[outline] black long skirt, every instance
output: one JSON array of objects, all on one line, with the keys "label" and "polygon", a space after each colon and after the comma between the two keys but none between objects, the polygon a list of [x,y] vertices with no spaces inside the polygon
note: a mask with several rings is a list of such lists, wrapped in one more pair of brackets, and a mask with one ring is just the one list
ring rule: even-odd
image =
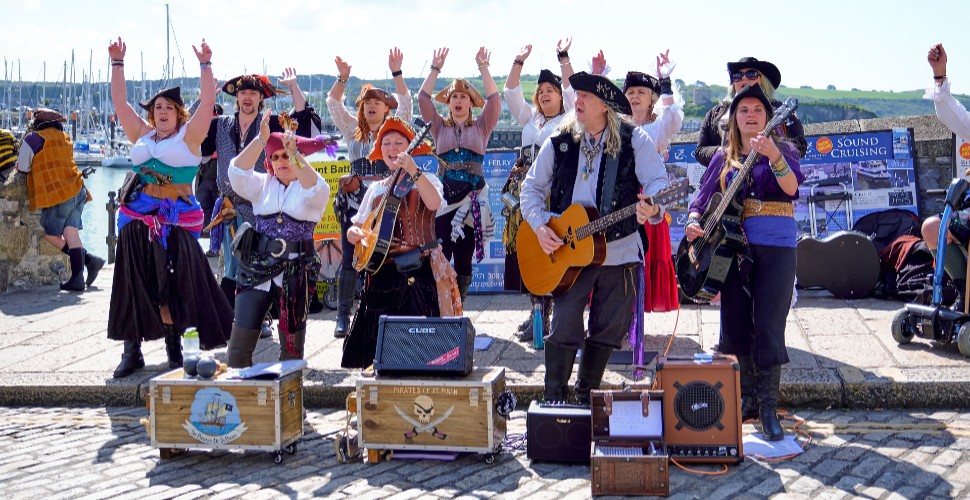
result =
[{"label": "black long skirt", "polygon": [[108,338],[114,340],[155,340],[165,337],[159,306],[167,305],[177,331],[181,332],[191,326],[198,327],[201,349],[209,350],[226,345],[230,335],[233,319],[233,311],[215,279],[201,247],[191,233],[179,227],[172,227],[168,239],[168,249],[164,249],[160,241],[150,242],[147,226],[139,221],[132,221],[122,228],[119,235],[108,322]]},{"label": "black long skirt", "polygon": [[349,333],[344,343],[341,366],[345,368],[366,368],[374,362],[377,342],[380,315],[401,316],[417,316],[440,317],[440,312],[436,284],[429,258],[424,258],[422,268],[404,275],[398,272],[393,263],[385,263],[378,272],[367,278],[363,294]]}]

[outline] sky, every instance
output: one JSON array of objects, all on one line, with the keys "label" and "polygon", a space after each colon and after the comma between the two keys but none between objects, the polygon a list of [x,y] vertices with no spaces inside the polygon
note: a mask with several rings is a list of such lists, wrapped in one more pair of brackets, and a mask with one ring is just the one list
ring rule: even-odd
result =
[{"label": "sky", "polygon": [[[570,53],[575,70],[588,70],[590,57],[602,49],[617,80],[630,70],[655,72],[655,54],[668,49],[676,67],[672,76],[690,83],[727,84],[726,63],[748,55],[775,63],[782,72],[782,86],[900,91],[924,88],[933,82],[925,55],[932,44],[942,41],[950,57],[948,72],[956,93],[970,93],[970,37],[966,37],[966,24],[970,17],[970,1],[951,0],[931,2],[830,0],[733,3],[709,0],[660,2],[649,0],[618,1],[424,0],[268,0],[168,0],[174,76],[200,74],[192,46],[205,38],[212,48],[215,78],[224,80],[248,71],[280,75],[285,67],[294,67],[299,74],[337,74],[334,58],[338,55],[352,65],[352,76],[367,79],[389,77],[386,54],[395,45],[403,51],[405,77],[425,77],[435,47],[451,48],[441,75],[447,78],[478,75],[474,54],[483,44],[492,52],[490,72],[495,76],[506,75],[521,47],[530,42],[534,47],[522,73],[535,75],[544,67],[559,72],[555,56],[556,40],[571,35],[574,41]],[[129,79],[139,79],[142,55],[147,78],[162,78],[166,51],[165,0],[90,1],[34,0],[3,0],[3,14],[8,21],[0,34],[0,51],[7,62],[8,79],[42,81],[45,61],[47,81],[61,81],[74,49],[77,82],[93,57],[93,75],[108,79],[107,42],[120,36],[127,43],[126,74]]]}]

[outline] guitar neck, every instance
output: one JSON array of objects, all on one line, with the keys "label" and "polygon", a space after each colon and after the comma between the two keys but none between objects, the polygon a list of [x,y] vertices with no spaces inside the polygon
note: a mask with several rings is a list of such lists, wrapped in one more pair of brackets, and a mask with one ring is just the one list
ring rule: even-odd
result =
[{"label": "guitar neck", "polygon": [[634,215],[636,211],[636,203],[635,203],[624,208],[597,219],[577,229],[576,234],[579,239],[585,238],[593,234],[596,234],[604,231],[611,226],[624,220],[629,217]]}]

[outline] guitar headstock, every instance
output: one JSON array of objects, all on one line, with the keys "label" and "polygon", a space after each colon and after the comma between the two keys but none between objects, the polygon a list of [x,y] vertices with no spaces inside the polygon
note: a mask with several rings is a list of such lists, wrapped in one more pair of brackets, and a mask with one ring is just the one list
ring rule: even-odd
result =
[{"label": "guitar headstock", "polygon": [[790,115],[798,108],[798,99],[794,97],[788,97],[779,107],[774,110],[774,114],[772,118],[768,123],[765,130],[769,132],[782,123],[787,120]]}]

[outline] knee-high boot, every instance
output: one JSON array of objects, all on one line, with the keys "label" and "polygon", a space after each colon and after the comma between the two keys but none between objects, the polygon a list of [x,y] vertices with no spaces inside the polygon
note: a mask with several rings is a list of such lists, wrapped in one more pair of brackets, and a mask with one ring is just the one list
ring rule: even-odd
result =
[{"label": "knee-high boot", "polygon": [[757,391],[760,407],[760,417],[764,438],[769,441],[781,441],[784,437],[784,431],[777,417],[777,405],[780,389],[780,382],[781,366],[756,365],[756,375]]},{"label": "knee-high boot", "polygon": [[466,300],[468,290],[472,282],[472,276],[463,276],[459,275],[457,278],[457,282],[460,294],[461,301],[464,304]]},{"label": "knee-high boot", "polygon": [[548,402],[562,402],[566,401],[568,381],[572,372],[572,368],[576,358],[577,350],[569,348],[550,342],[546,342],[544,347],[546,372],[545,377],[544,400]]},{"label": "knee-high boot", "polygon": [[183,366],[183,360],[181,342],[182,335],[177,330],[174,325],[168,324],[164,324],[163,328],[165,332],[165,343],[169,369],[175,369]]},{"label": "knee-high boot", "polygon": [[141,351],[141,340],[126,340],[124,343],[124,349],[121,361],[113,373],[113,378],[122,378],[132,374],[137,370],[145,367],[145,363],[143,355]]},{"label": "knee-high boot", "polygon": [[341,269],[338,280],[338,310],[334,335],[337,338],[342,338],[346,336],[350,327],[350,315],[353,304],[358,273],[352,268],[348,269]]},{"label": "knee-high boot", "polygon": [[751,355],[738,356],[740,371],[740,385],[742,422],[750,420],[756,420],[760,417],[759,413],[758,396],[754,361]]},{"label": "knee-high boot", "polygon": [[[306,329],[302,329],[294,332],[294,337],[296,352],[295,356],[289,353],[285,346],[281,345],[279,360],[281,361],[297,359],[304,359],[304,350]],[[281,338],[281,343],[283,342]]]},{"label": "knee-high boot", "polygon": [[613,348],[604,346],[591,344],[587,342],[582,350],[576,384],[575,383],[576,399],[579,404],[590,405],[590,394],[591,390],[599,389],[603,376]]},{"label": "knee-high boot", "polygon": [[247,328],[243,328],[233,324],[227,352],[228,363],[231,368],[245,368],[253,365],[252,357],[259,338],[260,329]]}]

